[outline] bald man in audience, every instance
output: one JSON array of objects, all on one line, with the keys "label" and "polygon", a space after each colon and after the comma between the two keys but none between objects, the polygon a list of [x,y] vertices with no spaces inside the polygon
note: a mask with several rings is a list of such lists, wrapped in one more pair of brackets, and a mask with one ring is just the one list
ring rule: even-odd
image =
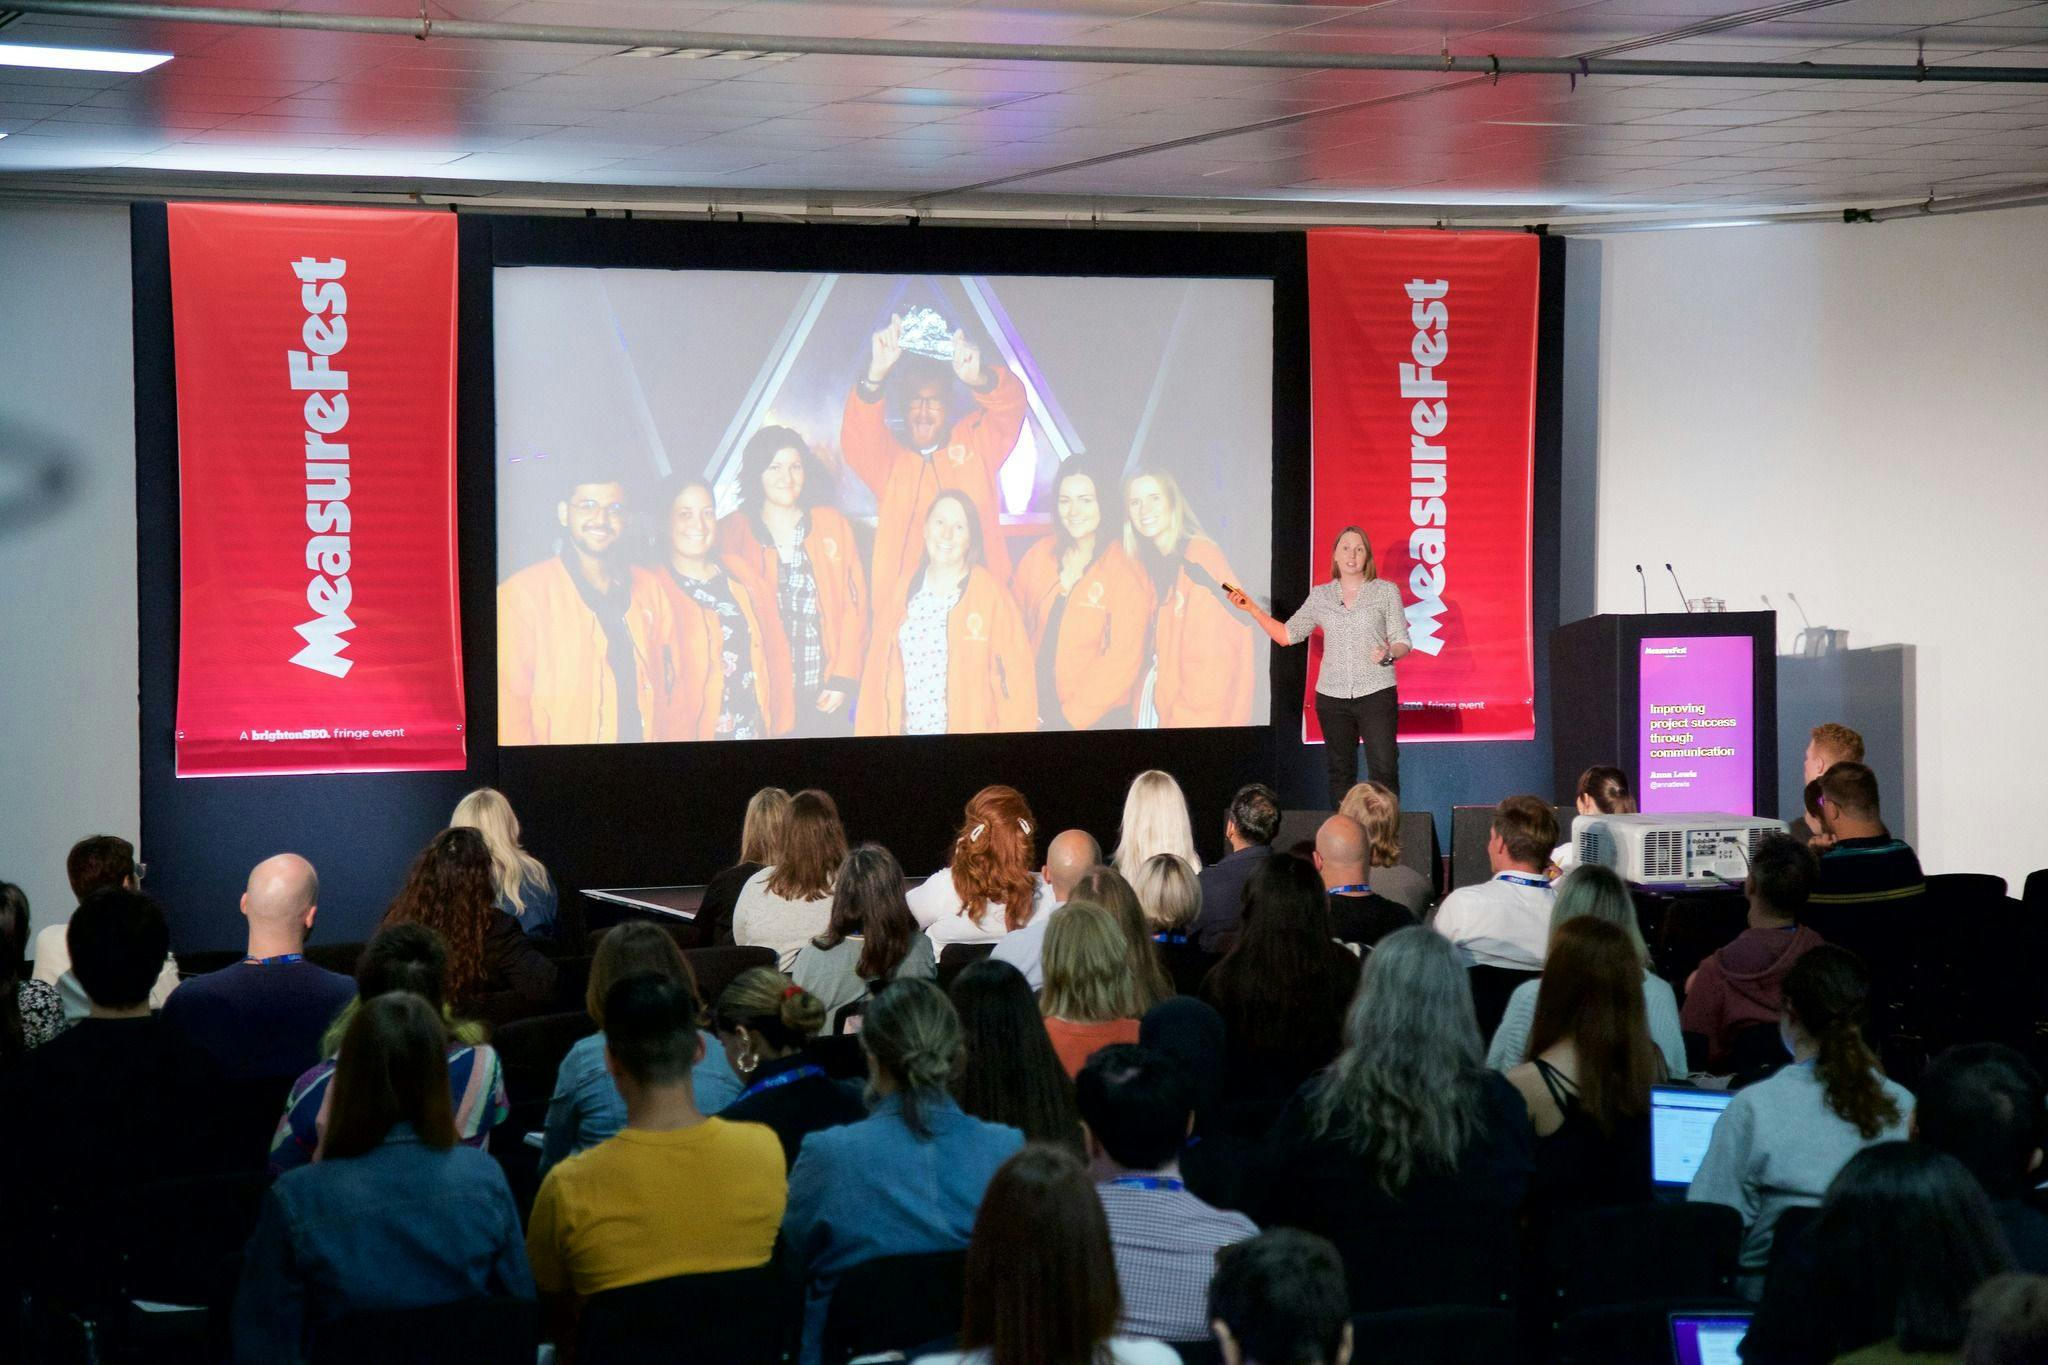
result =
[{"label": "bald man in audience", "polygon": [[1101,849],[1095,838],[1086,831],[1075,829],[1059,833],[1046,847],[1046,863],[1040,875],[1052,892],[1053,906],[999,940],[991,956],[1012,965],[1025,975],[1034,992],[1042,987],[1042,950],[1047,926],[1054,913],[1069,900],[1076,885],[1089,870],[1101,862]]},{"label": "bald man in audience", "polygon": [[1397,929],[1415,925],[1418,921],[1404,905],[1372,892],[1369,883],[1369,838],[1363,826],[1355,819],[1340,814],[1331,816],[1318,828],[1312,860],[1328,892],[1333,924],[1338,939],[1361,950],[1369,950],[1379,939]]},{"label": "bald man in audience", "polygon": [[337,1013],[354,997],[354,981],[303,959],[305,941],[318,913],[319,881],[313,866],[298,854],[282,853],[260,862],[251,872],[239,906],[248,924],[247,954],[242,962],[184,981],[163,1008],[164,1017],[212,1055],[224,1076],[229,1080],[293,1079],[320,1061],[319,1040]]}]

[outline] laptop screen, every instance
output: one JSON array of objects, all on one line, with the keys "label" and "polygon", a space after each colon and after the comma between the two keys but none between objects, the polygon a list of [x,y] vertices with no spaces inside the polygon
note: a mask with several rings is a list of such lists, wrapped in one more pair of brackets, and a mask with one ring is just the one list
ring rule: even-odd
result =
[{"label": "laptop screen", "polygon": [[1689,1185],[1706,1151],[1715,1125],[1733,1098],[1731,1092],[1701,1090],[1679,1087],[1653,1087],[1651,1095],[1651,1155],[1653,1184],[1669,1187]]},{"label": "laptop screen", "polygon": [[1674,1365],[1740,1365],[1739,1346],[1749,1327],[1750,1315],[1744,1313],[1691,1315],[1674,1313],[1670,1319]]}]

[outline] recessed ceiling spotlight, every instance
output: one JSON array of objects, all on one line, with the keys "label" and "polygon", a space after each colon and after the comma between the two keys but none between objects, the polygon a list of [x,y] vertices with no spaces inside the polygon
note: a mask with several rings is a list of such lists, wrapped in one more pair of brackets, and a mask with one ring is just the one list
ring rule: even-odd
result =
[{"label": "recessed ceiling spotlight", "polygon": [[771,52],[758,54],[755,59],[762,62],[782,62],[792,60],[801,55],[794,52]]},{"label": "recessed ceiling spotlight", "polygon": [[735,61],[747,61],[756,59],[760,54],[750,50],[727,49],[711,54],[717,59]]},{"label": "recessed ceiling spotlight", "polygon": [[131,74],[150,70],[172,59],[171,53],[110,50],[8,43],[0,43],[0,66],[9,66]]},{"label": "recessed ceiling spotlight", "polygon": [[668,58],[690,60],[700,59],[716,55],[717,50],[709,48],[697,47],[693,48],[681,48],[669,50],[661,54]]},{"label": "recessed ceiling spotlight", "polygon": [[652,58],[667,55],[671,49],[655,46],[636,46],[623,50],[616,55],[635,58]]}]

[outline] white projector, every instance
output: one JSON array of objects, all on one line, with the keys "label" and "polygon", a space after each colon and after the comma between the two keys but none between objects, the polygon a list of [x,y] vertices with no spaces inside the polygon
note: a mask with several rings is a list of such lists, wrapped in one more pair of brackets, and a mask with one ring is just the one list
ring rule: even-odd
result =
[{"label": "white projector", "polygon": [[1572,840],[1579,863],[1606,866],[1630,883],[1643,886],[1702,886],[1740,885],[1747,877],[1750,853],[1765,834],[1786,831],[1786,824],[1778,820],[1712,812],[1610,815],[1578,815],[1573,819]]}]

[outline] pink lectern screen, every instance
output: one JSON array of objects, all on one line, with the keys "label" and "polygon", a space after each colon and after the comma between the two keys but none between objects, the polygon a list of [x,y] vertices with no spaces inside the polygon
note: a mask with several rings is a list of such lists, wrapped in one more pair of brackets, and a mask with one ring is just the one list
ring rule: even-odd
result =
[{"label": "pink lectern screen", "polygon": [[1639,645],[1639,806],[1644,812],[1711,811],[1748,815],[1754,813],[1754,711],[1753,642],[1747,635],[1644,638]]}]

